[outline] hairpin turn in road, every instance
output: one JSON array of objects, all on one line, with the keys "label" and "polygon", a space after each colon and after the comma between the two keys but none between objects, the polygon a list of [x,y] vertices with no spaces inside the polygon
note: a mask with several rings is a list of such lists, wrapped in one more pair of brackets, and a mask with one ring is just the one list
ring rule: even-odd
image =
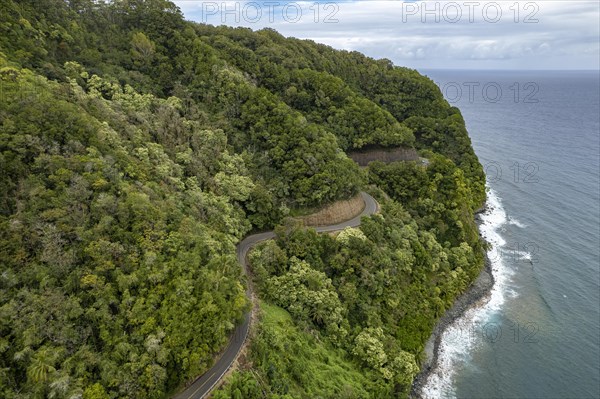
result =
[{"label": "hairpin turn in road", "polygon": [[[228,345],[220,357],[212,367],[189,386],[185,390],[174,396],[174,399],[201,399],[208,395],[211,391],[220,381],[225,374],[229,369],[238,356],[246,340],[250,326],[250,311],[244,315],[243,322],[237,326]],[[375,214],[379,209],[378,204],[373,197],[364,192],[360,193],[365,203],[365,207],[361,214],[349,220],[337,224],[315,227],[315,230],[320,233],[342,230],[347,227],[356,227],[360,225],[362,216],[369,216]],[[246,256],[250,248],[258,243],[275,237],[274,231],[269,231],[248,236],[239,243],[237,247],[237,252],[238,260],[242,267],[245,274],[247,275],[247,267]],[[247,293],[248,297],[251,294],[249,285]]]}]

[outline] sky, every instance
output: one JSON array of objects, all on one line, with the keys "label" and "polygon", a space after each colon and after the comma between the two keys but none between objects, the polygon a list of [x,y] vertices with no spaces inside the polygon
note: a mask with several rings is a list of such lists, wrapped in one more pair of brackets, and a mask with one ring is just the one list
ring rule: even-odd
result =
[{"label": "sky", "polygon": [[373,0],[351,1],[222,1],[174,0],[188,20],[216,25],[242,26],[257,30],[267,27],[275,29],[283,35],[312,40],[340,49],[359,51],[371,57],[390,59],[397,65],[418,69],[522,69],[532,70],[555,69],[585,69],[600,70],[600,0],[484,1],[469,0],[445,1],[383,1]]}]

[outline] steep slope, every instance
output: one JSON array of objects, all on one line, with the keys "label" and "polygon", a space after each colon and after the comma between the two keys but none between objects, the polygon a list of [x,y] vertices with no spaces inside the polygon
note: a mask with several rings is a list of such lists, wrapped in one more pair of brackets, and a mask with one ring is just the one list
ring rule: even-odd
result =
[{"label": "steep slope", "polygon": [[[291,209],[320,206],[352,196],[368,185],[384,206],[382,216],[370,218],[360,230],[345,232],[339,242],[291,227],[282,230],[268,257],[255,255],[258,284],[265,299],[288,310],[296,327],[335,347],[350,367],[378,377],[372,395],[404,393],[412,373],[412,358],[417,360],[434,321],[474,277],[481,265],[481,246],[471,217],[485,199],[484,178],[458,110],[448,105],[433,82],[414,71],[307,41],[284,38],[276,32],[206,26],[185,21],[176,6],[165,0],[115,0],[107,3],[89,0],[2,0],[0,8],[0,396],[8,398],[38,397],[131,398],[161,397],[207,369],[246,310],[245,284],[235,257],[235,244],[251,230],[265,230],[284,222]],[[414,147],[432,161],[427,169],[412,163],[375,164],[363,171],[347,157],[346,150],[393,146]],[[337,328],[325,326],[321,307],[308,314],[285,293],[303,293],[306,307],[321,298],[336,305]],[[378,363],[367,358],[367,342],[392,351],[394,357]],[[277,373],[259,370],[266,392],[287,394],[275,386]],[[298,396],[303,383],[293,382]]]}]

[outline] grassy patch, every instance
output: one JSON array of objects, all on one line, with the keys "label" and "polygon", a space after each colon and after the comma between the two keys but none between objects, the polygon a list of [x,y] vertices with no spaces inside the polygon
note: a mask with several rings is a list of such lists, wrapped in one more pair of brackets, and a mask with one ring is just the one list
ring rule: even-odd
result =
[{"label": "grassy patch", "polygon": [[[246,392],[260,392],[260,397],[275,397],[312,398],[369,398],[372,386],[370,375],[350,360],[344,350],[335,348],[328,342],[298,328],[287,311],[277,306],[261,301],[261,319],[257,336],[254,338],[251,349],[251,357],[254,364],[253,371],[244,371],[239,373],[214,396],[219,399],[233,398],[238,390],[246,398]],[[259,386],[259,389],[247,389],[247,385]]]},{"label": "grassy patch", "polygon": [[[294,323],[289,313],[282,308],[262,302],[261,307],[263,317],[257,342],[253,348],[260,363],[261,368],[275,377],[273,383],[278,380],[284,382],[281,387],[286,391],[295,397],[308,398],[324,397],[353,398],[369,397],[366,388],[370,383],[368,376],[347,358],[346,352],[340,349],[333,348],[331,344],[320,340],[308,333],[300,330]],[[281,349],[276,351],[268,350],[273,347]]]}]

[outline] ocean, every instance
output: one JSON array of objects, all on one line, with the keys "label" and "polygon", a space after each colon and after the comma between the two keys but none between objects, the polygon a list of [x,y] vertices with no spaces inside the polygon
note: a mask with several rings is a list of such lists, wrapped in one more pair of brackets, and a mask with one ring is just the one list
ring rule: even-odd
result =
[{"label": "ocean", "polygon": [[482,217],[481,233],[493,246],[489,253],[496,282],[487,303],[469,311],[446,330],[442,338],[438,368],[428,379],[424,393],[431,398],[600,398],[600,90],[599,71],[453,71],[427,70],[422,72],[437,83],[450,103],[461,109],[476,153],[487,171],[488,209]]}]

